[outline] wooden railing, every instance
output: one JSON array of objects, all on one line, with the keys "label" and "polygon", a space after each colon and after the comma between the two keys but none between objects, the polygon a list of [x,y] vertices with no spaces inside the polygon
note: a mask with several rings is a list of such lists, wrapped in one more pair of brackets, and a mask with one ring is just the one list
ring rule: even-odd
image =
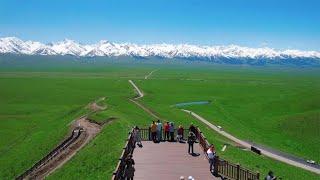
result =
[{"label": "wooden railing", "polygon": [[133,135],[133,130],[131,130],[127,139],[126,138],[126,143],[124,148],[123,149],[122,153],[119,159],[119,161],[117,165],[116,170],[113,174],[112,179],[115,180],[121,180],[125,178],[126,170],[126,163],[125,161],[128,156],[128,155],[133,153],[135,147],[135,143]]},{"label": "wooden railing", "polygon": [[144,129],[140,129],[140,136],[142,141],[147,141],[151,140],[151,133],[150,128],[142,128]]},{"label": "wooden railing", "polygon": [[[214,175],[221,176],[229,179],[242,180],[259,180],[260,176],[259,172],[254,172],[245,168],[242,167],[238,164],[231,163],[225,160],[224,160],[218,156],[215,156],[214,163]],[[200,130],[199,128],[195,129],[197,130],[196,135],[200,145],[202,148],[205,155],[210,145],[206,138]]]}]

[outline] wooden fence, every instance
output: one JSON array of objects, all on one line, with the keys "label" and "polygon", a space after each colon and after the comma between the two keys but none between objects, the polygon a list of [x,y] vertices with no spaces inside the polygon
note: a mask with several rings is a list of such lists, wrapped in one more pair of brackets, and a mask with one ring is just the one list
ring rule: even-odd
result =
[{"label": "wooden fence", "polygon": [[133,135],[133,130],[131,130],[127,139],[126,138],[126,143],[124,148],[123,149],[121,156],[117,165],[116,170],[113,174],[112,179],[115,180],[120,180],[125,179],[126,169],[126,163],[125,161],[128,156],[128,155],[133,153],[135,147],[135,143]]},{"label": "wooden fence", "polygon": [[77,128],[73,130],[71,135],[66,139],[59,145],[44,157],[27,170],[22,174],[20,176],[16,177],[16,180],[21,180],[25,178],[32,173],[32,172],[46,164],[47,162],[51,160],[56,156],[63,150],[65,149],[71,144],[76,141],[81,134],[81,133],[83,129],[81,128]]},{"label": "wooden fence", "polygon": [[[219,156],[215,156],[214,161],[214,174],[220,176],[230,179],[241,180],[259,180],[260,176],[259,172],[254,172],[245,168],[241,167],[239,164],[235,164],[222,159],[223,158],[219,158]],[[197,128],[196,135],[199,141],[199,143],[203,150],[205,154],[208,149],[210,145],[206,138],[200,130],[201,129]]]}]

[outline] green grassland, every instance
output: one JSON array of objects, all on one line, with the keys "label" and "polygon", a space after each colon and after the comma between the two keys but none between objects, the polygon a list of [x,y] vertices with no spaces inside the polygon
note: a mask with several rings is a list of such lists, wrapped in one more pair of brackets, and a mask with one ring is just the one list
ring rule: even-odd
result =
[{"label": "green grassland", "polygon": [[[101,97],[107,97],[102,105],[107,105],[107,110],[89,116],[94,120],[101,121],[111,118],[117,118],[111,123],[104,127],[101,133],[61,168],[48,177],[48,179],[101,179],[110,178],[120,155],[130,128],[134,125],[145,126],[153,119],[127,99],[135,94],[127,79],[133,79],[147,95],[139,101],[157,112],[163,119],[187,126],[192,122],[200,127],[210,141],[220,150],[225,143],[230,144],[225,152],[218,152],[223,158],[260,172],[264,175],[270,168],[285,179],[318,179],[318,175],[236,148],[231,142],[220,136],[176,107],[172,107],[175,103],[204,100],[212,100],[212,104],[188,106],[185,108],[196,112],[214,123],[220,125],[227,131],[245,140],[250,140],[303,157],[319,160],[319,111],[320,107],[319,80],[320,75],[317,70],[285,69],[281,70],[250,68],[164,66],[144,65],[112,65],[74,70],[66,68],[27,70],[17,69],[1,70],[0,75],[0,179],[11,179],[29,167],[47,153],[66,136],[71,121],[89,111],[84,107],[89,103]],[[144,81],[144,76],[154,69],[159,69],[148,79]]]},{"label": "green grassland", "polygon": [[[86,108],[87,104],[101,97],[107,97],[107,103],[111,103],[116,100],[115,106],[120,106],[121,102],[127,102],[127,97],[135,95],[126,79],[113,78],[115,79],[97,77],[93,74],[79,77],[76,73],[40,73],[13,73],[9,74],[1,72],[0,79],[1,86],[0,91],[0,164],[1,169],[0,174],[0,179],[11,179],[24,171],[47,153],[63,139],[67,134],[69,127],[71,121],[76,118],[88,112]],[[108,111],[114,111],[111,105]],[[122,131],[125,132],[129,129],[129,126]],[[123,145],[122,140],[117,143]],[[121,148],[119,150],[112,153],[120,152]],[[147,118],[149,116],[145,115],[143,117]],[[118,154],[114,159],[118,159]],[[111,164],[110,169],[114,168]],[[129,108],[131,104],[127,103]],[[123,120],[119,117],[119,121]],[[127,108],[123,107],[124,111]]]},{"label": "green grassland", "polygon": [[197,75],[203,79],[195,79],[191,80],[186,77],[181,76],[180,80],[175,79],[178,76],[170,75],[175,78],[162,79],[157,77],[164,77],[167,71],[157,71],[153,76],[152,80],[138,82],[139,86],[148,94],[144,100],[148,104],[152,107],[159,106],[169,110],[171,105],[181,102],[208,100],[213,101],[208,105],[195,105],[183,107],[196,112],[214,123],[223,127],[226,131],[231,133],[242,139],[259,143],[308,159],[313,159],[320,162],[320,138],[315,138],[320,136],[320,82],[319,75],[300,76],[301,73],[295,74],[280,73],[271,75],[257,72],[253,75],[249,72],[240,72],[230,71],[220,71],[211,73],[198,71]]}]

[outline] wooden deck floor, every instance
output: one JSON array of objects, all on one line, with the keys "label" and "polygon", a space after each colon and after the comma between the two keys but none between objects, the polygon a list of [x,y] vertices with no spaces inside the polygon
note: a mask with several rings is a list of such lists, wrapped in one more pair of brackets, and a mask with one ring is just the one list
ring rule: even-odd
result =
[{"label": "wooden deck floor", "polygon": [[208,161],[205,157],[198,143],[194,145],[195,153],[200,153],[200,156],[194,157],[187,153],[188,144],[176,143],[164,142],[157,144],[150,141],[143,141],[143,148],[135,148],[133,155],[136,164],[135,167],[136,170],[135,175],[135,180],[179,180],[180,176],[184,176],[186,180],[187,180],[188,176],[193,176],[197,180],[208,180],[217,179],[209,171],[209,166]]}]

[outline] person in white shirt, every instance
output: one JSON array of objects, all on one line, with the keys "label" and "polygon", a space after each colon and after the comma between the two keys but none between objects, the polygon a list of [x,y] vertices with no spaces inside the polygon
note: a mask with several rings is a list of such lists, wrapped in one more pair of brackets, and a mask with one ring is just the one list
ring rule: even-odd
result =
[{"label": "person in white shirt", "polygon": [[278,178],[276,177],[275,177],[272,171],[269,171],[267,177],[266,175],[265,180],[275,180]]},{"label": "person in white shirt", "polygon": [[162,140],[162,124],[159,119],[157,122],[157,138],[158,142],[161,142]]},{"label": "person in white shirt", "polygon": [[209,159],[210,167],[210,172],[213,172],[214,169],[213,168],[214,164],[215,150],[213,145],[210,145],[208,150],[207,151],[207,155]]}]

